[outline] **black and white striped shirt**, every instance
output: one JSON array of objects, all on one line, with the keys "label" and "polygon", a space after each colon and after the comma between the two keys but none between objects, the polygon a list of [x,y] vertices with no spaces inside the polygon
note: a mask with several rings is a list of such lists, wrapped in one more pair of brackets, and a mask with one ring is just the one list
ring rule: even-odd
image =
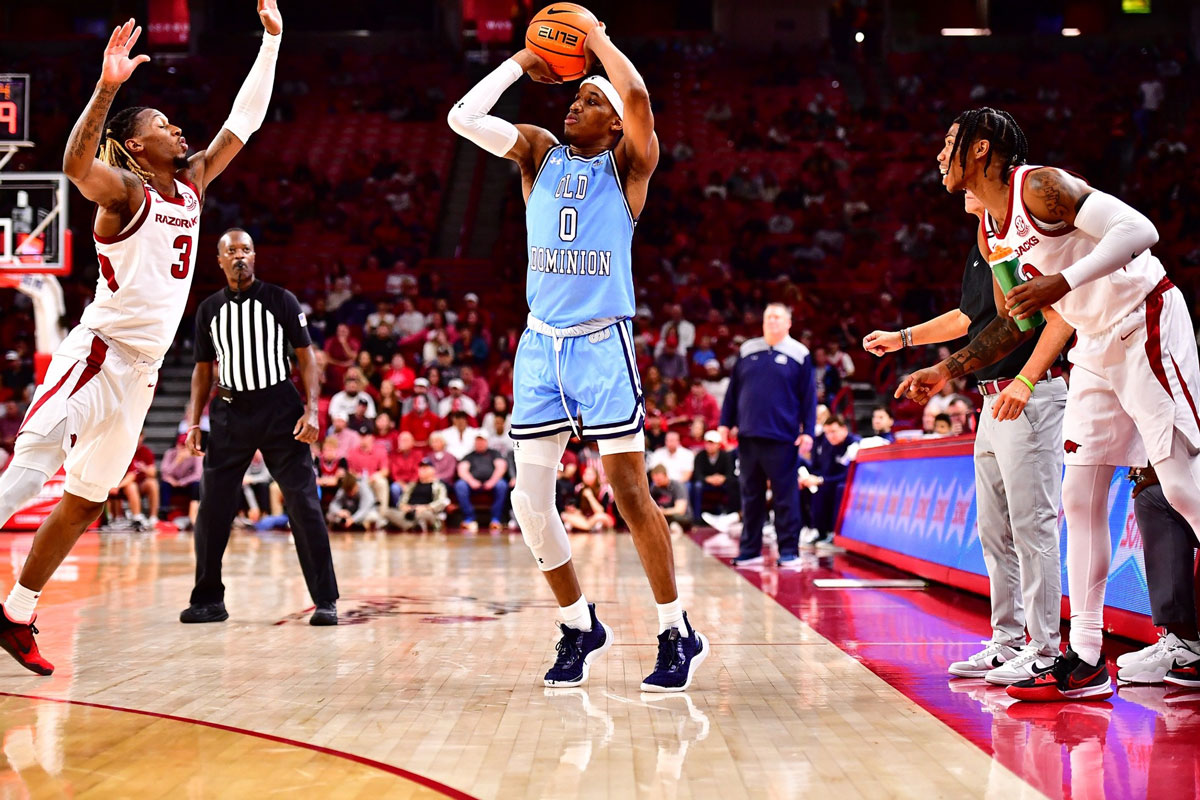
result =
[{"label": "black and white striped shirt", "polygon": [[219,384],[234,391],[249,391],[267,388],[289,379],[290,367],[287,355],[287,344],[296,349],[310,346],[311,342],[305,317],[295,296],[286,289],[257,280],[245,292],[235,293],[226,288],[205,299],[197,309],[194,353],[197,362],[217,362],[216,378]]}]

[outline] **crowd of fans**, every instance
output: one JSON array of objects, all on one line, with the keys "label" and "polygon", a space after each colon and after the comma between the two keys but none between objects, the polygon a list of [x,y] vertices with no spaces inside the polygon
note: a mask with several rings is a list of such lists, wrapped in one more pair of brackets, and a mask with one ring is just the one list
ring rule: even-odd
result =
[{"label": "crowd of fans", "polygon": [[[722,515],[735,508],[727,465],[716,464],[734,442],[710,441],[739,345],[760,333],[760,312],[769,299],[792,307],[796,337],[812,350],[822,402],[854,432],[873,404],[854,403],[854,384],[882,404],[871,424],[886,416],[900,436],[971,431],[978,398],[968,380],[954,381],[925,408],[889,401],[900,373],[946,354],[937,348],[904,351],[877,361],[858,344],[870,329],[896,330],[956,306],[961,266],[974,235],[971,221],[942,189],[934,158],[956,110],[986,104],[1010,109],[1027,132],[1034,160],[1074,169],[1148,213],[1163,235],[1156,249],[1177,284],[1191,294],[1200,265],[1196,155],[1187,145],[1200,123],[1188,91],[1197,67],[1185,47],[1043,52],[1037,56],[952,50],[889,55],[886,63],[848,67],[820,52],[745,54],[686,38],[664,38],[631,49],[654,98],[663,154],[635,240],[637,363],[646,393],[646,429],[657,496],[681,524],[699,513],[696,491]],[[206,236],[234,223],[251,231],[262,249],[293,260],[316,242],[331,258],[273,265],[302,300],[322,359],[325,439],[316,458],[334,525],[436,528],[448,513],[497,527],[507,522],[502,496],[514,477],[507,430],[524,258],[524,210],[515,187],[508,195],[489,280],[448,287],[438,271],[426,268],[450,161],[424,157],[425,150],[316,150],[291,160],[283,143],[296,141],[295,125],[383,126],[410,138],[433,131],[465,82],[448,63],[429,56],[421,73],[401,82],[377,80],[389,65],[359,53],[330,51],[318,59],[281,63],[274,143],[214,185],[205,201]],[[200,56],[129,88],[128,102],[162,103],[201,140],[217,120],[199,119],[197,109],[218,108],[240,66]],[[29,307],[17,296],[0,314],[6,350],[0,376],[0,447],[9,452],[33,384]],[[616,521],[598,460],[585,445],[564,466],[560,504],[572,528],[589,529]],[[65,131],[82,104],[88,81],[71,76],[41,112],[47,129]],[[559,89],[525,88],[520,116],[554,129],[568,100]],[[76,318],[92,287],[87,275],[68,283],[68,318]],[[19,156],[19,166],[53,168],[50,148]],[[254,492],[260,515],[268,519],[272,497]],[[1099,58],[1110,81],[1076,80],[1096,71]],[[76,76],[45,61],[34,73]],[[703,469],[681,467],[687,459],[709,462]],[[188,352],[185,320],[179,352]]]}]

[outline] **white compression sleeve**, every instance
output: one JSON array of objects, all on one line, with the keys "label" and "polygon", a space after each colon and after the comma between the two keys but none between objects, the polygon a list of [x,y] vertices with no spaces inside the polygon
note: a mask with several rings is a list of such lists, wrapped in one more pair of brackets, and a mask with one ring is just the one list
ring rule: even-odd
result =
[{"label": "white compression sleeve", "polygon": [[488,113],[504,92],[524,74],[524,70],[513,60],[508,59],[471,89],[448,113],[447,121],[452,130],[493,155],[503,157],[511,150],[519,135],[514,125]]},{"label": "white compression sleeve", "polygon": [[275,69],[281,36],[264,33],[262,43],[257,57],[236,97],[230,114],[223,126],[236,136],[243,144],[247,142],[251,135],[258,130],[265,118],[272,93]]},{"label": "white compression sleeve", "polygon": [[1061,273],[1073,289],[1121,269],[1156,243],[1159,238],[1156,228],[1143,214],[1112,195],[1096,191],[1088,195],[1075,220],[1075,227],[1100,240],[1092,252],[1080,259]]}]

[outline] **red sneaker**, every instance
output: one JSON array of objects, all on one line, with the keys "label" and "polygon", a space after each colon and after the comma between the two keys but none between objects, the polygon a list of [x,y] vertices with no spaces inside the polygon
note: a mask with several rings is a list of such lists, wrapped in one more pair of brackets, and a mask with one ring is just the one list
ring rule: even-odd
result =
[{"label": "red sneaker", "polygon": [[38,631],[34,624],[37,615],[26,624],[12,622],[0,603],[0,646],[17,660],[24,667],[40,675],[51,675],[55,667],[43,658],[38,649],[34,636]]},{"label": "red sneaker", "polygon": [[1008,696],[1025,701],[1058,702],[1077,700],[1101,701],[1110,698],[1113,694],[1110,677],[1105,659],[1101,657],[1096,665],[1087,664],[1068,647],[1065,654],[1058,657],[1049,671],[1007,687]]}]

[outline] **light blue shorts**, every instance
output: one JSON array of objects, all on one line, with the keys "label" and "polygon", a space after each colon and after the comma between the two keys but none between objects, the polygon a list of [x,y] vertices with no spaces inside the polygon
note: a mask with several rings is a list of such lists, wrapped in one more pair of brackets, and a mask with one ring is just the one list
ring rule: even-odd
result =
[{"label": "light blue shorts", "polygon": [[519,341],[514,364],[514,399],[510,434],[513,439],[534,439],[572,430],[571,420],[575,418],[585,440],[613,439],[633,435],[642,430],[645,415],[642,388],[637,370],[632,335],[632,324],[627,318],[591,334],[560,339],[561,349],[556,373],[554,337],[526,329]]}]

